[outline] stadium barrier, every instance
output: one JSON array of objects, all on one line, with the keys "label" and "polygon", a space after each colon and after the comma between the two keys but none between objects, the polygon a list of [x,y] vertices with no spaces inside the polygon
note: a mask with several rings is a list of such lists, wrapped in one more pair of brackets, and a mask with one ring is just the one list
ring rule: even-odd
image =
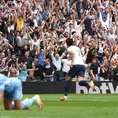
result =
[{"label": "stadium barrier", "polygon": [[[63,94],[64,90],[64,82],[26,82],[22,83],[23,85],[23,93],[26,94]],[[79,86],[77,82],[71,82],[69,93],[84,94],[108,94],[106,93],[113,94],[118,93],[118,81],[113,81],[115,82],[110,81],[106,81],[104,82],[95,82],[95,89],[94,91],[90,88],[82,86]]]},{"label": "stadium barrier", "polygon": [[76,94],[82,94],[80,93],[87,94],[108,94],[106,93],[113,94],[118,93],[118,81],[113,81],[115,82],[109,81],[106,81],[102,82],[95,82],[95,90],[94,91],[90,88],[85,87],[83,86],[79,86],[77,82],[76,83]]},{"label": "stadium barrier", "polygon": [[[64,92],[64,82],[24,82],[22,83],[23,85],[23,93],[26,94],[60,94]],[[71,93],[76,93],[76,87],[75,82],[71,82],[71,83],[70,87],[71,85],[70,92]]]}]

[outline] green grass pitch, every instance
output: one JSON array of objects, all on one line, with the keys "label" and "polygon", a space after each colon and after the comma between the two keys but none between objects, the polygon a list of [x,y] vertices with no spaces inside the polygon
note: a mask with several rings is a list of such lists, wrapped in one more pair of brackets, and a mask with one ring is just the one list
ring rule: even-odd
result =
[{"label": "green grass pitch", "polygon": [[[28,110],[14,111],[16,110],[6,111],[3,108],[3,104],[0,104],[0,118],[118,118],[118,94],[110,94],[104,95],[100,94],[96,95],[75,94],[69,94],[69,98],[68,101],[59,101],[59,98],[63,95],[59,94],[40,94],[45,106],[45,109],[43,110],[38,109],[38,108],[35,104]],[[33,96],[34,95],[24,95],[24,98],[29,97],[29,98]]]}]

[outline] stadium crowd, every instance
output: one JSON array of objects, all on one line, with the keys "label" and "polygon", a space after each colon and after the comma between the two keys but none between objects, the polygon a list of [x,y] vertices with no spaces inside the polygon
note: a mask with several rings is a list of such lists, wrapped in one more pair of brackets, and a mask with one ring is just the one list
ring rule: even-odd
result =
[{"label": "stadium crowd", "polygon": [[67,50],[66,39],[69,38],[73,38],[74,44],[80,48],[83,59],[86,65],[86,71],[85,78],[90,80],[99,81],[118,81],[118,0],[0,0],[0,73],[1,73],[9,77],[18,77],[22,82],[29,81],[31,82],[36,81],[60,81],[64,79],[68,72],[71,67],[71,61],[67,53],[66,48]]}]

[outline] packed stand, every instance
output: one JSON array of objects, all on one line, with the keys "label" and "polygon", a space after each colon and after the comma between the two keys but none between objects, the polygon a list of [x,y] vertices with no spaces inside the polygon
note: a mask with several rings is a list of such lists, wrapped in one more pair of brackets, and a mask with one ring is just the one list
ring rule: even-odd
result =
[{"label": "packed stand", "polygon": [[9,77],[15,77],[19,78],[22,82],[47,81],[59,81],[64,80],[68,72],[71,67],[71,61],[67,53],[66,38],[73,38],[74,44],[80,48],[83,59],[86,65],[86,72],[85,79],[97,81],[118,81],[118,0],[1,0],[0,3],[0,72]]}]

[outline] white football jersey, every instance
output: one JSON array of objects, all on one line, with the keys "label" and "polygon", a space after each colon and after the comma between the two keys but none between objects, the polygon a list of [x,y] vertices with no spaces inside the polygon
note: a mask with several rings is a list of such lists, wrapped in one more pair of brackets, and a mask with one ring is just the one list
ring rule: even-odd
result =
[{"label": "white football jersey", "polygon": [[74,65],[85,65],[83,59],[82,54],[81,56],[81,51],[78,47],[74,46],[70,46],[67,50],[69,52],[73,51],[74,55],[72,63]]}]

